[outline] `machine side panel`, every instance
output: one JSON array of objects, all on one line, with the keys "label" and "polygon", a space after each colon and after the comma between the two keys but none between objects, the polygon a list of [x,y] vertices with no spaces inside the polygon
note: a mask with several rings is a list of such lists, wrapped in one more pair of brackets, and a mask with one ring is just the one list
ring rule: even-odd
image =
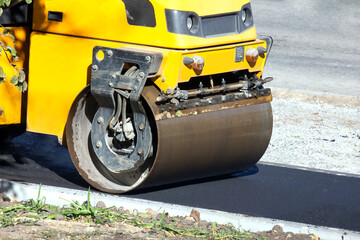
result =
[{"label": "machine side panel", "polygon": [[[0,125],[4,125],[17,124],[21,123],[22,117],[25,113],[25,111],[22,111],[22,94],[17,87],[10,83],[10,79],[16,72],[13,67],[10,66],[7,57],[3,51],[0,57],[0,65],[3,69],[6,75],[6,79],[5,83],[0,84]],[[16,39],[16,44],[14,46],[10,37],[2,38],[1,36],[2,41],[4,41],[10,46],[15,47],[20,60],[13,63],[20,69],[22,69],[27,68],[26,63],[28,56],[28,51],[29,45],[27,40],[29,32],[27,28],[23,27],[11,27],[11,28]],[[10,59],[11,59],[10,53],[7,53]]]},{"label": "machine side panel", "polygon": [[93,46],[99,45],[113,47],[119,47],[123,46],[122,44],[104,41],[98,41],[89,39],[33,32],[31,36],[31,49],[29,77],[30,81],[28,93],[27,124],[27,130],[30,131],[55,135],[62,139],[67,118],[71,105],[78,94],[90,81]]}]

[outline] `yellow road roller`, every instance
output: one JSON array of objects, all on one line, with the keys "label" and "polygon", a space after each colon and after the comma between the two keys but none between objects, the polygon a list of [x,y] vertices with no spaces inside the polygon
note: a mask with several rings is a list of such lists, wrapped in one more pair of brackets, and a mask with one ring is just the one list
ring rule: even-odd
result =
[{"label": "yellow road roller", "polygon": [[[15,46],[21,59],[17,64],[28,73],[28,91],[21,95],[9,81],[0,84],[1,125],[11,125],[26,122],[26,131],[56,135],[62,145],[67,147],[74,164],[81,176],[95,188],[112,193],[123,193],[139,187],[159,185],[241,171],[254,165],[263,155],[269,143],[272,131],[271,90],[262,86],[273,78],[263,78],[263,70],[272,45],[272,37],[257,37],[250,0],[172,0],[110,0],[106,1],[88,0],[35,0],[32,5],[18,4],[4,11],[5,15],[18,17],[23,22],[10,22],[1,24],[11,27],[17,40]],[[6,61],[4,54],[0,57],[3,66]]]}]

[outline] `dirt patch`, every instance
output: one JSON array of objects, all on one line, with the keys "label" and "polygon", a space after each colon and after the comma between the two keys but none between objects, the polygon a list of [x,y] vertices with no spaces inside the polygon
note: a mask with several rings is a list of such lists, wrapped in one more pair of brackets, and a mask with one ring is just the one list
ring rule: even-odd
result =
[{"label": "dirt patch", "polygon": [[319,239],[316,235],[310,234],[296,234],[289,232],[284,232],[280,226],[274,226],[271,230],[263,232],[247,232],[238,230],[230,225],[222,225],[201,220],[199,212],[195,211],[191,213],[192,217],[171,217],[166,213],[158,214],[149,208],[145,213],[135,211],[131,212],[122,208],[107,208],[103,202],[98,202],[94,208],[87,202],[80,205],[78,202],[72,202],[69,206],[61,208],[45,204],[42,200],[30,200],[22,203],[14,202],[10,202],[9,198],[0,193],[0,239],[3,240],[27,239],[25,240],[46,239],[100,239],[104,240],[117,239],[195,239],[199,238],[206,239],[237,239],[278,240],[284,239],[303,240],[312,240]]}]

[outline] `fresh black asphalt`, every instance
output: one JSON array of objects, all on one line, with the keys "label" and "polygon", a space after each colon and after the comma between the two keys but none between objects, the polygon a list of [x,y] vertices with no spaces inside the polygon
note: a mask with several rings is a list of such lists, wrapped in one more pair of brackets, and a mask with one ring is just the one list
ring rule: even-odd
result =
[{"label": "fresh black asphalt", "polygon": [[[124,194],[128,197],[159,201],[202,208],[214,209],[223,211],[311,224],[360,231],[360,178],[308,171],[289,168],[264,165],[260,163],[246,171],[230,175],[137,190],[133,192]],[[59,145],[56,137],[46,135],[30,133],[25,133],[8,141],[0,141],[0,178],[15,181],[20,181],[86,190],[89,186],[77,173],[65,148]]]}]

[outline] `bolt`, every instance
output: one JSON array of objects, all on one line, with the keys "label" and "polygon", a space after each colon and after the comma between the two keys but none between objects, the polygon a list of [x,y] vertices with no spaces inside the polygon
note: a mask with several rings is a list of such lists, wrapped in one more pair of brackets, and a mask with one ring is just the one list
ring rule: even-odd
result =
[{"label": "bolt", "polygon": [[115,73],[114,75],[113,73],[112,78],[115,79],[116,77]]},{"label": "bolt", "polygon": [[111,81],[109,84],[110,87],[113,87],[113,83]]},{"label": "bolt", "polygon": [[139,82],[141,81],[141,78],[137,78],[136,81]]},{"label": "bolt", "polygon": [[167,94],[171,94],[173,91],[173,90],[170,86],[166,91]]},{"label": "bolt", "polygon": [[96,144],[97,149],[98,148],[101,148],[102,146],[102,142],[100,141],[99,140]]},{"label": "bolt", "polygon": [[139,76],[140,78],[144,78],[145,77],[145,73],[143,72],[139,72]]},{"label": "bolt", "polygon": [[164,78],[162,78],[162,82],[165,82],[167,80]]},{"label": "bolt", "polygon": [[138,87],[136,86],[134,86],[134,90],[137,91],[138,89]]},{"label": "bolt", "polygon": [[145,58],[146,62],[150,62],[151,61],[151,57],[150,56],[146,56]]},{"label": "bolt", "polygon": [[99,117],[97,120],[98,124],[104,123],[102,122],[104,121],[103,117]]},{"label": "bolt", "polygon": [[233,97],[236,99],[234,100],[238,100],[238,96]]},{"label": "bolt", "polygon": [[141,148],[138,149],[138,154],[141,155],[145,154],[144,153],[144,150]]},{"label": "bolt", "polygon": [[140,123],[139,126],[139,128],[142,132],[145,128],[145,124],[144,123]]},{"label": "bolt", "polygon": [[111,57],[113,54],[114,53],[110,50],[109,50],[106,52],[109,57]]},{"label": "bolt", "polygon": [[95,71],[98,70],[98,66],[96,65],[92,65],[92,69]]}]

